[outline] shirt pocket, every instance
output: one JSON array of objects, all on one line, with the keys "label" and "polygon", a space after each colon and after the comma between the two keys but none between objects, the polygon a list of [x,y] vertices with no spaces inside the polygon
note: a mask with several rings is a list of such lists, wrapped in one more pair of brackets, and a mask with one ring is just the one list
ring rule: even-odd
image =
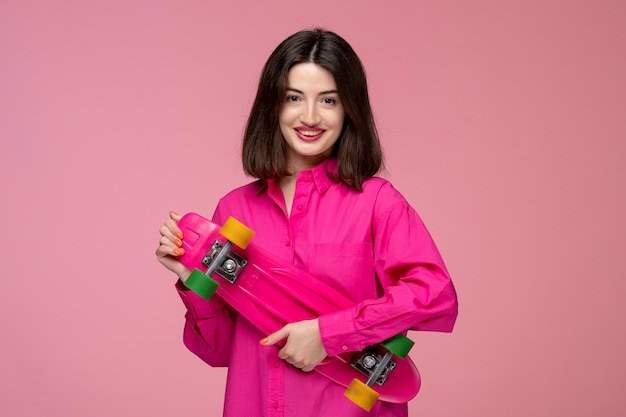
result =
[{"label": "shirt pocket", "polygon": [[307,271],[320,280],[339,289],[347,296],[358,302],[367,299],[376,297],[378,286],[374,268],[373,249],[373,244],[368,242],[360,243],[316,243],[312,246],[307,258]]}]

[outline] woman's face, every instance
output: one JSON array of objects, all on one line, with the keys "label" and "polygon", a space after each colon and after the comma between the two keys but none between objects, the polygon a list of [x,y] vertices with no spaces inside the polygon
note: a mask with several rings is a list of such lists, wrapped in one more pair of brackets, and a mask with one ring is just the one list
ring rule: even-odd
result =
[{"label": "woman's face", "polygon": [[279,119],[280,130],[288,148],[288,159],[290,169],[296,172],[316,166],[331,155],[333,147],[341,133],[345,115],[345,111],[337,93],[337,88],[334,78],[331,73],[319,65],[311,63],[302,63],[294,66],[288,73],[286,94],[280,110]]}]

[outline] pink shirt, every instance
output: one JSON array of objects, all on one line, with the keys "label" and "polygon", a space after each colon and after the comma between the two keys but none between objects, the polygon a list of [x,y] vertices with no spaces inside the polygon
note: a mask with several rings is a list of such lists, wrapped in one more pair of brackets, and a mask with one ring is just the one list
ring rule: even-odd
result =
[{"label": "pink shirt", "polygon": [[[234,190],[220,200],[212,220],[221,225],[230,214],[255,230],[257,244],[311,274],[340,288],[356,300],[363,300],[355,307],[319,318],[322,341],[329,355],[359,350],[407,330],[451,331],[457,315],[457,302],[454,289],[440,254],[417,213],[388,181],[378,178],[365,180],[362,193],[330,180],[326,170],[336,170],[336,161],[332,159],[319,166],[299,173],[291,214],[287,216],[283,195],[276,181],[258,181]],[[259,340],[266,336],[231,309],[217,296],[207,302],[178,284],[178,291],[187,308],[184,343],[195,354],[212,366],[228,366],[224,416],[229,417],[350,417],[354,416],[387,417],[407,416],[408,405],[378,402],[369,414],[343,397],[344,388],[315,373],[301,372],[277,358],[277,347],[260,345]]]}]

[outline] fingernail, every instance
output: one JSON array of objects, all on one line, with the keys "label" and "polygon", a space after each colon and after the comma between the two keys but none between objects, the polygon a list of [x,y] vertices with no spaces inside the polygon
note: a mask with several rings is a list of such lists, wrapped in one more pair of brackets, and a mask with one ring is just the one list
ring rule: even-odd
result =
[{"label": "fingernail", "polygon": [[264,338],[262,339],[261,339],[259,343],[262,345],[264,345],[268,342],[268,338]]},{"label": "fingernail", "polygon": [[169,213],[171,217],[173,216],[177,216],[178,214],[178,213],[174,211],[170,211],[170,213]]},{"label": "fingernail", "polygon": [[178,256],[183,255],[185,253],[184,249],[180,248],[178,248],[174,250],[174,254]]},{"label": "fingernail", "polygon": [[177,235],[178,239],[182,239],[181,240],[183,239],[183,234],[180,232],[176,232],[176,237]]},{"label": "fingernail", "polygon": [[175,240],[176,247],[177,245],[179,248],[182,247],[182,241],[179,239]]}]

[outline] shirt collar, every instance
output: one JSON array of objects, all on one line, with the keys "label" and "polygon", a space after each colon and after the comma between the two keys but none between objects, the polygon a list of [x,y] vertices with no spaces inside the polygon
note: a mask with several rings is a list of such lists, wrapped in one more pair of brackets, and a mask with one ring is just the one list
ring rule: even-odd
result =
[{"label": "shirt collar", "polygon": [[[298,181],[307,177],[312,178],[317,189],[320,194],[325,192],[335,180],[332,178],[336,178],[338,165],[336,158],[329,158],[320,164],[310,169],[302,171],[298,173]],[[271,194],[271,191],[279,189],[278,181],[271,178],[263,182],[263,186],[259,189],[258,194],[268,190]]]},{"label": "shirt collar", "polygon": [[332,182],[337,182],[332,179],[337,177],[338,164],[336,158],[328,158],[324,162],[308,171],[310,172],[314,180],[319,193],[324,193],[330,186]]}]

